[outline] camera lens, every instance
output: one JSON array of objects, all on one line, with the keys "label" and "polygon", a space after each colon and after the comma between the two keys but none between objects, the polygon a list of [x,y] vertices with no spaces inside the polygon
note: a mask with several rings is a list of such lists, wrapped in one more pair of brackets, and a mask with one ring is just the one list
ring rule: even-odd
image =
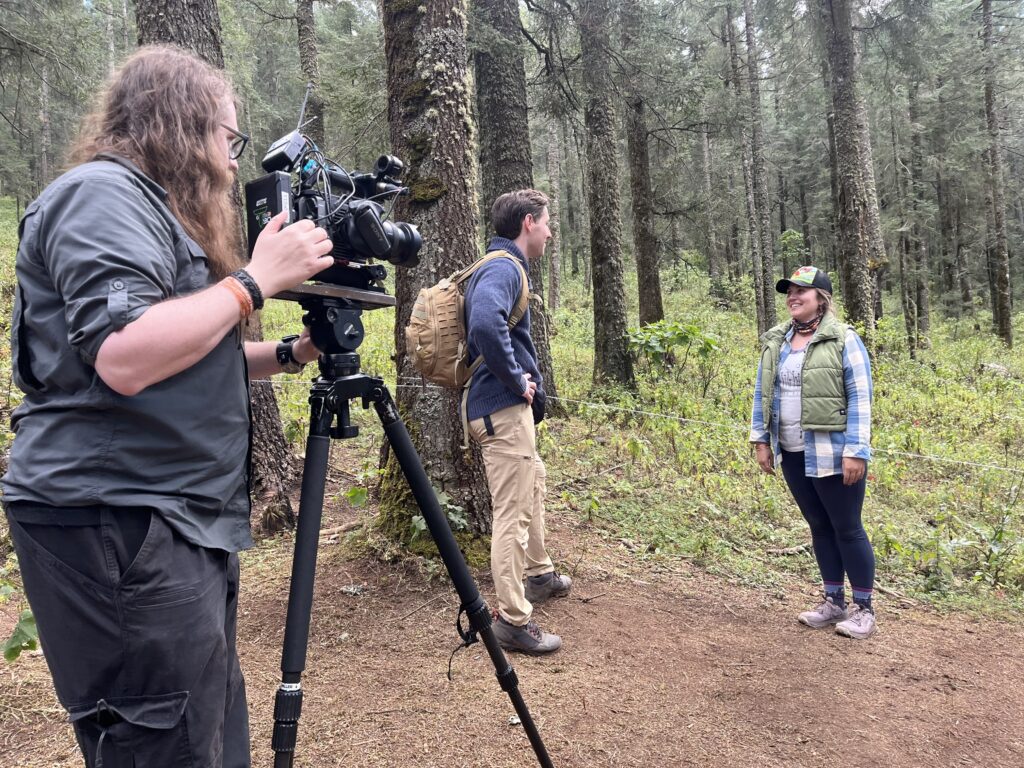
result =
[{"label": "camera lens", "polygon": [[402,173],[404,168],[404,164],[398,157],[389,155],[381,155],[378,159],[376,163],[375,171],[378,176],[384,176],[398,178]]},{"label": "camera lens", "polygon": [[388,262],[396,266],[411,267],[416,266],[419,262],[418,254],[422,244],[422,238],[415,226],[404,222],[384,222],[384,228],[391,245],[390,250],[386,258]]}]

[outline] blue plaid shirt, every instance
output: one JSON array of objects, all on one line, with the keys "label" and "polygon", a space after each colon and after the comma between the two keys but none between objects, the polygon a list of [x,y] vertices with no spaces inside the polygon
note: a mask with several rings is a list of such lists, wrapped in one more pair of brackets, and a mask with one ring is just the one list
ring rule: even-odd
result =
[{"label": "blue plaid shirt", "polygon": [[[847,328],[843,354],[843,370],[847,404],[847,429],[841,432],[804,431],[806,477],[821,477],[842,474],[842,458],[849,457],[870,460],[870,423],[873,388],[869,359],[862,340],[852,328]],[[780,383],[777,375],[774,389],[771,425],[765,425],[762,403],[762,371],[759,363],[753,399],[750,442],[770,443],[776,468],[782,462],[779,441],[779,415],[781,406]],[[777,370],[781,368],[791,351],[790,341],[793,333],[792,328],[787,334],[781,350]]]}]

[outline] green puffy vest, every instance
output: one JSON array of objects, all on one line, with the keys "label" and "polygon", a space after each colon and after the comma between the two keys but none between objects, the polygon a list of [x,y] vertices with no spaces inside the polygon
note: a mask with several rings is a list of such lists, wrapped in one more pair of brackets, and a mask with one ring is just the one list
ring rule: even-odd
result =
[{"label": "green puffy vest", "polygon": [[[839,321],[830,313],[824,317],[805,349],[801,383],[801,426],[803,430],[834,432],[845,431],[847,424],[847,402],[843,370],[843,356],[847,326]],[[761,338],[762,404],[766,429],[770,425],[778,364],[782,347],[791,325],[791,320],[769,329]]]}]

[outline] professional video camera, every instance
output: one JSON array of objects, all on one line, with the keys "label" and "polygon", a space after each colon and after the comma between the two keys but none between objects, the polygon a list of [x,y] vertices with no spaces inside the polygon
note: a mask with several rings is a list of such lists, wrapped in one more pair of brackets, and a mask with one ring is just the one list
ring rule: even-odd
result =
[{"label": "professional video camera", "polygon": [[[331,292],[322,287],[318,295],[343,295],[357,299],[363,308],[393,305],[393,301],[375,301],[373,295],[362,295],[363,290],[384,295],[383,281],[387,273],[382,265],[367,264],[368,260],[384,260],[397,266],[416,266],[422,240],[417,228],[408,222],[388,221],[382,202],[409,192],[399,181],[404,165],[396,156],[381,155],[372,173],[351,173],[326,157],[314,143],[297,129],[277,140],[268,150],[261,163],[267,174],[245,185],[247,224],[250,253],[261,230],[272,217],[285,210],[289,211],[288,223],[308,218],[325,229],[333,243],[335,264],[312,278],[317,283],[356,289],[358,297],[350,291]],[[297,287],[277,297],[296,300],[310,291]]]}]

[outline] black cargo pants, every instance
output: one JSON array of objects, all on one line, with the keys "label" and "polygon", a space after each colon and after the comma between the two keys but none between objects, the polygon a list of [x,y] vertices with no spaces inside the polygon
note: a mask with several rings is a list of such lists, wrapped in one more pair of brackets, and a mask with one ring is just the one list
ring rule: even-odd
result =
[{"label": "black cargo pants", "polygon": [[85,511],[95,515],[95,524],[81,523],[83,509],[76,509],[79,525],[59,525],[18,522],[18,506],[8,517],[26,594],[36,619],[42,645],[59,700],[68,712],[88,768],[245,768],[250,765],[248,723],[244,686],[235,646],[239,565],[237,555],[193,545],[174,532],[158,514],[142,509],[96,507]]}]

